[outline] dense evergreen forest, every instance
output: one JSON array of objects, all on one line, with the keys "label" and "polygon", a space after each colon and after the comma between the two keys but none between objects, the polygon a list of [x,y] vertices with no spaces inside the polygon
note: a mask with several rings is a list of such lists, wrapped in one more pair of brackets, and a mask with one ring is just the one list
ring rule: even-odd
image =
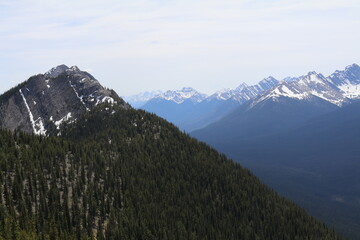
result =
[{"label": "dense evergreen forest", "polygon": [[106,105],[102,105],[93,111],[87,113],[74,124],[64,125],[60,137],[40,137],[18,132],[0,131],[0,239],[270,239],[341,239],[335,232],[307,214],[304,210],[278,195],[263,184],[247,170],[236,164],[206,145],[191,138],[166,121],[154,115],[141,111]]}]

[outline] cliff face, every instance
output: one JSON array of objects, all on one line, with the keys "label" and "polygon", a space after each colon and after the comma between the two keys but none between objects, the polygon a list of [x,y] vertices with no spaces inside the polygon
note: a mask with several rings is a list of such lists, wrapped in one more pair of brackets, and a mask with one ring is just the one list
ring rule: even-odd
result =
[{"label": "cliff face", "polygon": [[114,91],[104,88],[94,77],[74,66],[70,68],[64,65],[61,65],[52,69],[46,73],[37,75],[32,77],[23,83],[0,96],[0,128],[15,130],[21,130],[30,133],[34,133],[38,135],[49,135],[50,133],[59,132],[62,123],[75,121],[80,115],[92,109],[99,104],[104,102],[121,105],[126,108],[129,107]]}]

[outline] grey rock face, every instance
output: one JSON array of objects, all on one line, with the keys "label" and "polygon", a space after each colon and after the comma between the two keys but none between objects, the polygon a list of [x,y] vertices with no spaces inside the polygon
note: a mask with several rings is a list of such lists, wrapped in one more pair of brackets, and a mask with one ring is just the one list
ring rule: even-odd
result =
[{"label": "grey rock face", "polygon": [[50,133],[59,132],[61,123],[76,121],[76,119],[86,112],[89,111],[101,103],[118,104],[126,108],[130,107],[113,91],[102,87],[98,81],[88,73],[81,70],[75,66],[70,68],[64,65],[61,65],[52,69],[46,73],[37,75],[32,77],[23,83],[0,96],[0,127],[12,130],[19,130],[40,135],[49,135]]},{"label": "grey rock face", "polygon": [[345,70],[341,71],[338,70],[328,77],[336,86],[341,86],[347,84],[357,85],[360,84],[360,66],[356,64],[353,64],[346,67]]},{"label": "grey rock face", "polygon": [[59,75],[67,70],[69,70],[69,68],[65,65],[60,65],[58,66],[53,68],[44,74],[46,77],[55,78],[59,76]]}]

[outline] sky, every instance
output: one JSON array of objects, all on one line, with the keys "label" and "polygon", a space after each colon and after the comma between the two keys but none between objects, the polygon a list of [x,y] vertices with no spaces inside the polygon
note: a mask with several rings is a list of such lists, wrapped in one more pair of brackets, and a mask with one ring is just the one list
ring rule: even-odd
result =
[{"label": "sky", "polygon": [[353,63],[360,64],[360,0],[174,0],[41,0],[0,0],[0,94],[26,80],[33,75],[44,72],[57,65],[64,64],[71,66],[75,65],[89,72],[105,86],[113,89],[122,97],[146,91],[177,89],[190,86],[200,91],[208,94],[223,88],[235,88],[243,82],[253,84],[270,75],[278,79],[290,76],[299,76],[311,71],[317,71],[327,76],[337,69],[340,70]]}]

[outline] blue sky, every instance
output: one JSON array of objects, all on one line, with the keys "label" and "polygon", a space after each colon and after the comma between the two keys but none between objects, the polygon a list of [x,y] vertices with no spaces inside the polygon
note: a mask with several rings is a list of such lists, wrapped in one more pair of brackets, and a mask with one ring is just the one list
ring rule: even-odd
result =
[{"label": "blue sky", "polygon": [[114,89],[121,95],[129,95],[148,90],[166,89],[178,89],[184,86],[191,86],[202,92],[209,93],[221,88],[234,88],[243,82],[252,84],[270,75],[280,79],[290,75],[295,76],[302,75],[313,70],[327,75],[352,63],[360,63],[360,0],[264,0],[260,1],[242,0],[134,0],[128,1],[116,0],[79,0],[75,1],[61,0],[0,0],[0,93],[38,73],[42,73],[59,64],[74,65],[93,74],[103,85]]}]

